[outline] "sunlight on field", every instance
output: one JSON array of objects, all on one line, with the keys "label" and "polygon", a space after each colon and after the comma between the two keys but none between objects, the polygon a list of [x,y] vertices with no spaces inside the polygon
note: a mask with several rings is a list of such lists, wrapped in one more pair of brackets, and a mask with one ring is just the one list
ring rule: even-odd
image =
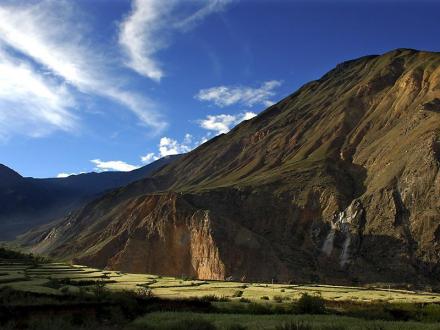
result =
[{"label": "sunlight on field", "polygon": [[137,290],[143,287],[152,290],[153,295],[168,298],[213,296],[230,298],[232,301],[244,298],[254,301],[278,302],[283,301],[296,301],[304,292],[321,295],[324,299],[334,301],[381,302],[440,302],[440,295],[432,293],[414,292],[402,290],[370,289],[359,287],[350,287],[323,285],[294,285],[249,283],[193,280],[144,274],[129,274],[117,271],[108,271],[77,265],[71,265],[60,263],[36,264],[15,263],[0,262],[0,287],[9,286],[20,290],[58,295],[70,291],[77,291],[80,287],[87,291],[99,282],[104,283],[107,288],[113,290]]}]

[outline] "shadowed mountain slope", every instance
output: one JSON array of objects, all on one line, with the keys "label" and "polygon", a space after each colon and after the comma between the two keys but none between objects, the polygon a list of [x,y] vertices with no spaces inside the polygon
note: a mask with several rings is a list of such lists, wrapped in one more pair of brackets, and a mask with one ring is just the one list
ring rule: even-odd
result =
[{"label": "shadowed mountain slope", "polygon": [[251,120],[243,122],[227,134],[218,136],[160,170],[151,178],[139,181],[105,195],[70,216],[55,227],[30,233],[22,239],[36,251],[64,258],[74,258],[79,263],[133,272],[144,272],[215,279],[322,281],[336,283],[359,282],[383,282],[416,283],[436,282],[440,274],[440,65],[440,54],[406,49],[399,49],[380,56],[369,56],[340,64],[317,81],[313,81]]},{"label": "shadowed mountain slope", "polygon": [[14,239],[16,235],[21,234],[36,226],[49,223],[64,217],[70,212],[84,205],[107,191],[147,177],[160,168],[179,156],[171,156],[130,172],[114,172],[88,173],[61,178],[38,179],[30,178],[24,178],[14,171],[5,166],[0,164],[0,240]]}]

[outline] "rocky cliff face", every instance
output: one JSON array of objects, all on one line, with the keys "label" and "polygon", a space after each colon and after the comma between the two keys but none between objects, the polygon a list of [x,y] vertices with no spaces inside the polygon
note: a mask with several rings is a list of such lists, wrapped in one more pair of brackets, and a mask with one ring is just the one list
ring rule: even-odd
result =
[{"label": "rocky cliff face", "polygon": [[57,256],[77,258],[77,262],[127,271],[194,276],[198,278],[295,281],[321,281],[333,283],[362,282],[397,282],[401,283],[436,282],[440,276],[440,76],[440,54],[407,50],[398,50],[379,56],[370,56],[341,64],[318,80],[309,83],[293,94],[254,118],[239,125],[228,134],[217,137],[159,171],[152,180],[138,182],[94,202],[56,227],[27,237],[26,242],[36,250]]}]

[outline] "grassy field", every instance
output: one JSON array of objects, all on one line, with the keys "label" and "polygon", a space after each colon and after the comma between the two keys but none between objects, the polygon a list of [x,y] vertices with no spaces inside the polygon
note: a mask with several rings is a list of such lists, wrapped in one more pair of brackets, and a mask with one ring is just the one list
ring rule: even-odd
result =
[{"label": "grassy field", "polygon": [[[440,329],[440,294],[372,288],[320,285],[298,285],[249,283],[218,281],[206,281],[142,274],[130,274],[62,263],[48,263],[31,260],[0,260],[0,299],[15,308],[17,317],[6,316],[8,320],[20,319],[23,311],[27,311],[27,320],[33,320],[36,313],[41,313],[39,308],[43,304],[45,314],[49,308],[55,313],[60,313],[64,325],[50,323],[50,318],[37,318],[38,322],[45,321],[34,328],[57,329],[61,327],[68,330],[79,310],[89,311],[92,304],[94,323],[83,329],[96,329],[103,322],[107,322],[105,329],[121,328],[136,329],[254,329],[306,330],[368,329],[374,330],[389,329]],[[313,312],[307,305],[305,310],[298,307],[304,294],[323,303],[324,309],[318,313],[326,315],[305,315]],[[0,307],[0,322],[2,316]]]},{"label": "grassy field", "polygon": [[[8,286],[18,290],[23,290],[31,292],[61,295],[68,291],[76,292],[81,288],[86,289],[98,281],[104,283],[109,290],[136,290],[142,287],[151,289],[155,296],[166,298],[182,298],[212,296],[238,301],[243,298],[258,302],[277,303],[297,300],[303,293],[316,294],[329,301],[378,302],[403,303],[440,303],[440,294],[407,291],[403,290],[369,289],[358,287],[351,287],[320,285],[301,285],[269,284],[192,280],[141,274],[129,274],[116,271],[101,270],[82,266],[59,263],[36,264],[17,261],[2,261],[0,265],[0,287]],[[52,285],[58,280],[58,285]]]},{"label": "grassy field", "polygon": [[234,315],[228,314],[209,314],[195,313],[173,312],[156,312],[137,319],[129,327],[133,329],[144,329],[150,327],[154,327],[158,329],[169,329],[174,327],[187,321],[198,320],[205,320],[219,329],[233,329],[239,325],[245,324],[248,329],[278,329],[282,330],[283,325],[287,329],[303,330],[320,329],[336,330],[339,329],[362,330],[370,329],[375,330],[385,329],[394,330],[438,330],[440,327],[438,324],[431,324],[415,322],[375,321],[360,320],[357,318],[328,315],[260,315],[238,314]]}]

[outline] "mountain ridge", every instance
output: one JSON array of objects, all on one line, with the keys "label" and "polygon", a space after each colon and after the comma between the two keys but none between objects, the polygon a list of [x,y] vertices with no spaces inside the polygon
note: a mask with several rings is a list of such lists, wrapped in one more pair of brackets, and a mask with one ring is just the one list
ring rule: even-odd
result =
[{"label": "mountain ridge", "polygon": [[19,181],[24,178],[20,175],[20,174],[3,164],[0,164],[0,184],[2,187],[5,186],[15,183]]},{"label": "mountain ridge", "polygon": [[0,166],[0,184],[2,188],[0,195],[0,240],[9,240],[39,225],[44,225],[63,218],[64,216],[104,193],[105,192],[149,176],[155,171],[180,156],[180,155],[163,158],[141,168],[128,172],[119,172],[115,171],[98,173],[94,172],[75,175],[64,178],[39,178],[23,177],[5,165]]},{"label": "mountain ridge", "polygon": [[24,237],[23,242],[32,246],[34,251],[74,260],[89,265],[134,272],[145,272],[179,276],[183,274],[206,279],[266,280],[347,283],[397,282],[404,283],[438,283],[440,252],[440,160],[439,156],[440,144],[440,53],[398,49],[379,56],[369,56],[343,63],[316,80],[308,83],[258,116],[238,125],[227,134],[221,135],[159,170],[151,178],[136,182],[103,196],[56,226]]}]

